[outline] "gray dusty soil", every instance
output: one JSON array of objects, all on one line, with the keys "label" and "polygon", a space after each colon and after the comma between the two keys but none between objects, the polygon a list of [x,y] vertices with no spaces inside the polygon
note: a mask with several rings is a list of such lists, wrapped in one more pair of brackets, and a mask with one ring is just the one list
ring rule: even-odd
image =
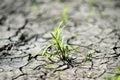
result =
[{"label": "gray dusty soil", "polygon": [[[86,0],[66,0],[65,2],[61,2],[57,0],[35,0],[21,0],[0,0],[0,80],[105,80],[105,77],[112,75],[117,67],[120,67],[120,0],[98,0],[93,4],[88,3]],[[68,43],[78,47],[80,52],[73,52],[72,55],[76,58],[73,64],[73,67],[67,67],[67,65],[62,65],[61,63],[57,63],[49,65],[45,65],[49,63],[49,60],[44,57],[39,55],[31,57],[43,49],[48,43],[51,38],[50,34],[59,21],[61,13],[66,6],[70,8],[68,13],[69,19],[66,27],[63,32],[64,36]],[[92,54],[92,61],[85,61],[85,56],[90,53]],[[64,68],[66,70],[59,71]]]}]

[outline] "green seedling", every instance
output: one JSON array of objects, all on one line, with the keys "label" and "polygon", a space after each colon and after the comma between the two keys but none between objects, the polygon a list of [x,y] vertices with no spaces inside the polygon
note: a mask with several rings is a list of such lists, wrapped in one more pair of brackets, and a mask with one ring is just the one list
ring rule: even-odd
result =
[{"label": "green seedling", "polygon": [[106,80],[120,80],[120,67],[118,67],[115,71],[115,72],[111,77],[107,77]]},{"label": "green seedling", "polygon": [[57,1],[62,2],[70,1],[72,0],[59,0]]},{"label": "green seedling", "polygon": [[48,58],[52,60],[53,57],[56,57],[57,59],[57,57],[64,62],[66,61],[69,62],[70,60],[69,54],[71,53],[71,50],[75,50],[75,48],[70,46],[66,44],[65,43],[63,37],[62,38],[61,33],[63,29],[65,26],[64,27],[63,22],[62,20],[59,24],[57,30],[56,28],[52,34],[51,32],[51,35],[53,39],[53,41],[50,41],[50,46],[52,51],[47,51],[48,46],[46,49],[45,48],[42,54],[44,55]]},{"label": "green seedling", "polygon": [[95,51],[94,50],[90,50],[86,56],[85,55],[85,60],[88,61],[92,61],[93,60],[92,55]]},{"label": "green seedling", "polygon": [[68,14],[69,8],[67,5],[63,10],[61,15],[59,19],[59,17],[56,17],[52,20],[57,20],[58,18],[60,23],[62,21],[64,26],[66,26],[67,23],[69,18],[67,14]]},{"label": "green seedling", "polygon": [[62,21],[65,26],[68,21],[68,15],[67,14],[69,10],[69,9],[68,5],[67,7],[65,7],[62,13],[60,21]]},{"label": "green seedling", "polygon": [[94,73],[91,72],[87,74],[88,79],[89,78],[93,78],[94,74]]},{"label": "green seedling", "polygon": [[38,1],[37,3],[37,0],[33,0],[35,1],[33,3],[35,4],[31,7],[33,7],[33,9],[37,10],[41,9],[39,7]]},{"label": "green seedling", "polygon": [[95,5],[96,0],[87,0],[88,3],[93,5],[94,3]]},{"label": "green seedling", "polygon": [[49,41],[49,45],[45,48],[44,49],[41,53],[40,51],[40,54],[46,57],[51,61],[54,63],[55,62],[57,61],[55,60],[60,61],[61,61],[65,64],[70,64],[72,59],[72,57],[70,57],[70,56],[71,51],[75,50],[73,51],[79,51],[73,46],[71,46],[66,43],[68,42],[65,42],[63,37],[62,36],[62,32],[63,30],[66,26],[66,24],[68,20],[67,11],[68,13],[68,7],[67,7],[63,10],[60,21],[58,24],[57,28],[55,28],[53,32],[51,34],[52,39],[53,40]]}]

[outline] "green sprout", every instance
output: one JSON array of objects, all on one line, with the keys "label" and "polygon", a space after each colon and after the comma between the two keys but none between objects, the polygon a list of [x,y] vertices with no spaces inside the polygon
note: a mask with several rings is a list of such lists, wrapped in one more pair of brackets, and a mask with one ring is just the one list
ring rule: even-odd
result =
[{"label": "green sprout", "polygon": [[34,0],[33,3],[35,4],[31,7],[33,7],[33,9],[38,10],[40,9],[39,4],[37,1],[38,0]]},{"label": "green sprout", "polygon": [[62,13],[60,21],[61,20],[62,21],[65,26],[68,21],[68,15],[67,14],[69,10],[69,9],[68,5],[67,7],[65,7]]},{"label": "green sprout", "polygon": [[88,3],[94,5],[96,1],[97,0],[87,0]]},{"label": "green sprout", "polygon": [[87,62],[88,61],[92,61],[92,54],[87,54],[85,58]]},{"label": "green sprout", "polygon": [[92,56],[95,51],[94,50],[90,50],[86,56],[85,55],[85,60],[88,61],[93,61],[93,60]]},{"label": "green sprout", "polygon": [[60,2],[64,2],[69,1],[71,0],[57,0]]},{"label": "green sprout", "polygon": [[70,50],[68,46],[69,45],[65,45],[64,41],[61,36],[61,30],[62,32],[63,28],[61,28],[61,24],[62,26],[63,22],[60,22],[58,28],[59,29],[55,29],[54,33],[51,33],[52,37],[54,40],[55,41],[51,42],[52,46],[54,47],[57,52],[57,53],[59,56],[61,60],[67,60],[69,58],[69,54]]},{"label": "green sprout", "polygon": [[48,58],[53,61],[52,59],[56,57],[57,57],[64,62],[67,61],[65,62],[70,62],[71,59],[69,55],[71,52],[71,50],[75,50],[75,48],[74,47],[67,44],[65,44],[63,37],[62,38],[61,33],[65,26],[64,27],[63,22],[62,20],[59,24],[57,30],[56,28],[52,34],[51,32],[51,35],[53,39],[53,41],[50,41],[50,44],[49,49],[51,46],[52,51],[48,51],[48,49],[47,51],[48,47],[44,49],[43,53],[41,54],[44,55]]},{"label": "green sprout", "polygon": [[76,51],[78,50],[74,47],[67,44],[64,40],[61,34],[63,30],[66,26],[66,24],[68,20],[67,11],[68,13],[68,7],[67,7],[63,10],[60,21],[58,24],[58,27],[54,29],[54,31],[55,32],[51,33],[51,36],[53,40],[51,41],[49,41],[49,45],[41,52],[41,54],[47,57],[50,61],[55,62],[56,59],[58,59],[65,63],[68,62],[66,63],[71,63],[72,58],[70,56],[71,51],[75,50]]},{"label": "green sprout", "polygon": [[115,71],[114,75],[110,76],[112,77],[107,77],[106,80],[120,80],[120,67],[118,67]]}]

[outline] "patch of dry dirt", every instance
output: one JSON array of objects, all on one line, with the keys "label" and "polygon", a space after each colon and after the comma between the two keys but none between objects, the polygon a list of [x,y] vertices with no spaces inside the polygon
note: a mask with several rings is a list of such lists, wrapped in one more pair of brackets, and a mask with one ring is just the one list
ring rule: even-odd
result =
[{"label": "patch of dry dirt", "polygon": [[[120,1],[118,0],[96,0],[95,4],[91,4],[89,3],[85,0],[67,0],[64,2],[60,2],[57,0],[35,0],[21,0],[0,0],[0,80],[104,80],[105,77],[113,74],[115,69],[120,66],[120,14],[119,16],[120,10]],[[49,67],[45,65],[48,60],[45,58],[41,56],[31,57],[35,54],[42,50],[51,38],[50,34],[53,30],[60,17],[62,10],[67,6],[71,7],[68,13],[69,19],[67,25],[67,26],[63,32],[65,39],[68,40],[68,43],[77,46],[81,52],[82,53],[73,53],[73,54],[76,58],[75,62],[81,62],[78,64],[72,64],[75,66],[71,67],[67,67],[66,65],[54,69]],[[88,61],[83,61],[83,57],[90,53],[92,50],[92,62]],[[61,63],[57,63],[51,66],[55,67],[61,65]],[[66,70],[60,71],[59,72],[59,68],[65,69]],[[73,36],[76,34],[77,35],[74,39]]]}]

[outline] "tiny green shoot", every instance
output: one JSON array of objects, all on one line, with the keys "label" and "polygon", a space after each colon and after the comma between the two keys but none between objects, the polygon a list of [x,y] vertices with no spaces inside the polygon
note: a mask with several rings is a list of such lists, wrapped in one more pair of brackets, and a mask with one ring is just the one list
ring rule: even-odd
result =
[{"label": "tiny green shoot", "polygon": [[88,61],[92,61],[93,60],[92,55],[95,51],[94,50],[90,50],[86,56],[85,55],[85,60]]},{"label": "tiny green shoot", "polygon": [[96,0],[87,0],[88,3],[92,5],[95,4]]},{"label": "tiny green shoot", "polygon": [[[63,30],[66,26],[66,24],[68,20],[67,11],[68,13],[68,7],[67,7],[63,10],[60,21],[58,24],[58,27],[54,29],[54,31],[55,32],[51,33],[52,41],[49,41],[49,45],[43,50],[41,54],[47,57],[50,61],[54,61],[55,58],[56,60],[56,58],[60,60],[65,63],[68,62],[66,63],[70,63],[72,59],[70,56],[71,51],[75,50],[76,51],[78,50],[74,47],[67,44],[64,40],[61,34]],[[49,49],[51,50],[48,50]]]},{"label": "tiny green shoot", "polygon": [[69,9],[68,5],[67,7],[65,7],[63,11],[61,16],[61,20],[59,21],[62,21],[65,26],[68,21],[68,14],[67,16]]},{"label": "tiny green shoot", "polygon": [[115,71],[113,75],[111,77],[107,77],[106,80],[120,80],[120,67],[118,67]]},{"label": "tiny green shoot", "polygon": [[[50,58],[55,56],[56,54],[58,58],[59,56],[59,59],[63,61],[67,61],[68,62],[70,58],[69,55],[70,52],[72,47],[68,46],[70,45],[65,44],[63,37],[62,38],[61,33],[63,29],[65,26],[61,27],[63,25],[63,21],[61,21],[58,26],[58,28],[54,30],[54,33],[51,33],[51,35],[53,39],[53,41],[50,41],[51,48],[54,50],[50,53],[45,49],[43,53],[45,56],[46,54],[46,57]],[[47,55],[48,55],[48,56],[47,57]]]}]

